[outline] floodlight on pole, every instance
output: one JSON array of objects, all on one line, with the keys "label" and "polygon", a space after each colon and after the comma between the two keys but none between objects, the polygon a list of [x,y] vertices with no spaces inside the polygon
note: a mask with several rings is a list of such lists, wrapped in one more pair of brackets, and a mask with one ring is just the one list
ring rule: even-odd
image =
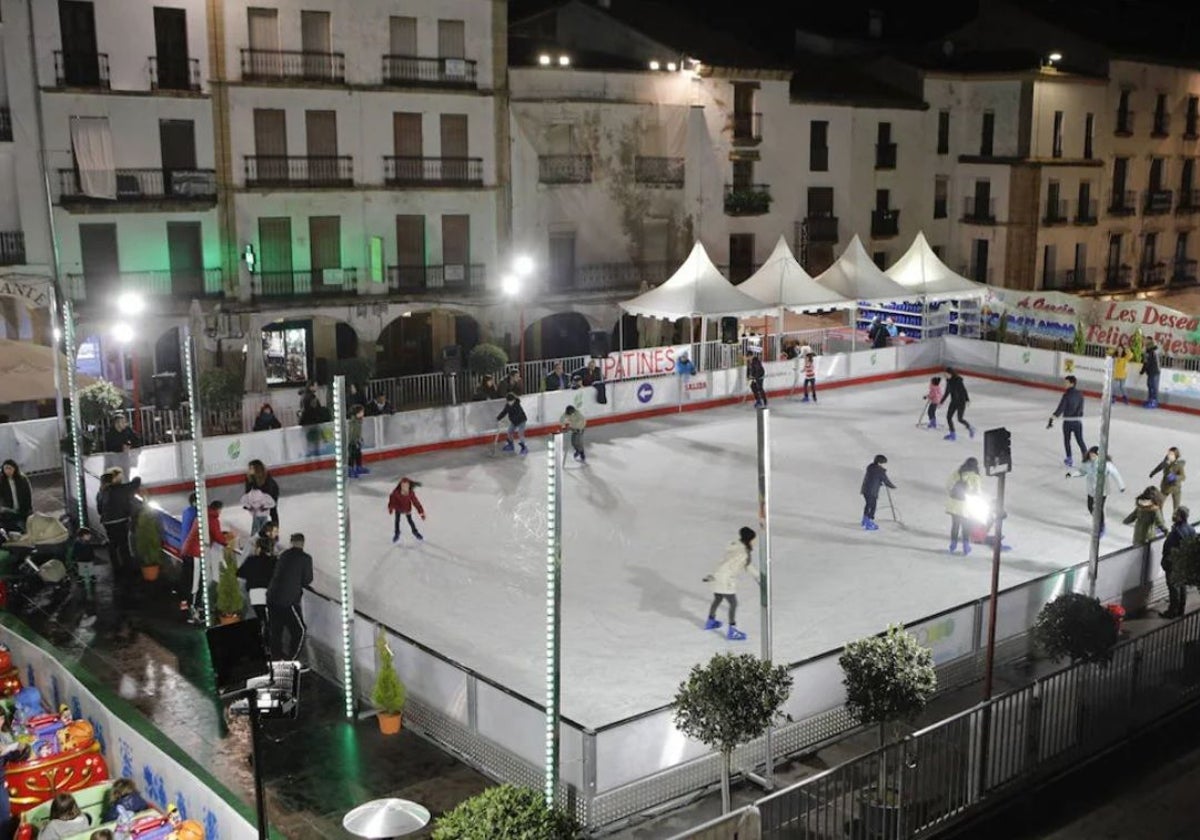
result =
[{"label": "floodlight on pole", "polygon": [[137,316],[143,313],[146,308],[146,302],[143,296],[135,292],[122,292],[117,299],[117,309],[123,315],[128,317]]},{"label": "floodlight on pole", "polygon": [[134,339],[134,329],[129,323],[123,322],[118,322],[112,326],[111,332],[115,340],[124,345],[129,345]]},{"label": "floodlight on pole", "polygon": [[513,265],[513,271],[519,277],[528,277],[533,273],[534,267],[534,261],[529,255],[520,255],[514,258]]},{"label": "floodlight on pole", "polygon": [[520,294],[521,284],[518,278],[512,274],[508,274],[503,277],[501,283],[502,291],[506,296],[515,297]]},{"label": "floodlight on pole", "polygon": [[1063,57],[1061,53],[1057,51],[1053,51],[1048,56],[1048,61],[1053,64],[1061,61]]}]

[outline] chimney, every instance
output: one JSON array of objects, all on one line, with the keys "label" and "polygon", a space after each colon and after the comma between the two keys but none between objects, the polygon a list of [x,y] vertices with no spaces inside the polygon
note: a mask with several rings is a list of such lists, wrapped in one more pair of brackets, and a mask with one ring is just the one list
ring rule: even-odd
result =
[{"label": "chimney", "polygon": [[878,39],[882,38],[884,17],[883,11],[879,9],[870,9],[868,13],[868,36],[873,39]]}]

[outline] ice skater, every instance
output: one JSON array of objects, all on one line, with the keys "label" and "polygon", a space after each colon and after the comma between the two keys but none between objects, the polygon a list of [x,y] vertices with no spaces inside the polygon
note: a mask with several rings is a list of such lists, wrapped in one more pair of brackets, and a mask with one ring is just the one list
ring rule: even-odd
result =
[{"label": "ice skater", "polygon": [[811,388],[811,401],[817,403],[816,375],[815,362],[815,355],[811,350],[804,355],[804,391],[803,402],[808,402]]},{"label": "ice skater", "polygon": [[1164,497],[1170,497],[1172,501],[1172,511],[1178,510],[1181,505],[1181,496],[1182,484],[1186,478],[1185,467],[1185,462],[1178,447],[1170,447],[1163,459],[1148,475],[1152,478],[1161,472],[1163,476],[1159,488]]},{"label": "ice skater", "polygon": [[951,517],[950,545],[949,552],[954,553],[961,537],[964,557],[970,553],[971,545],[967,522],[968,516],[968,497],[982,497],[982,479],[979,472],[978,460],[972,457],[965,460],[960,467],[950,475],[946,485],[947,489],[946,511]]},{"label": "ice skater", "polygon": [[[1090,515],[1095,511],[1098,477],[1099,447],[1093,446],[1083,455],[1082,462],[1078,471],[1066,473],[1067,478],[1078,477],[1086,477],[1087,508]],[[1107,482],[1114,481],[1123,494],[1126,490],[1126,486],[1111,457],[1106,460],[1106,491],[1109,486]],[[1099,534],[1102,538],[1105,533],[1105,498],[1099,499],[1100,515],[1100,525]]]},{"label": "ice skater", "polygon": [[1159,613],[1162,618],[1172,619],[1181,617],[1186,611],[1187,586],[1174,582],[1172,573],[1176,560],[1173,555],[1184,540],[1195,537],[1195,531],[1189,522],[1189,511],[1187,507],[1178,507],[1172,515],[1172,528],[1163,542],[1161,566],[1167,576],[1169,603],[1167,611]]},{"label": "ice skater", "polygon": [[1082,427],[1084,404],[1084,397],[1077,387],[1077,378],[1071,374],[1064,378],[1067,386],[1060,398],[1058,405],[1048,421],[1047,429],[1052,428],[1055,418],[1062,417],[1062,431],[1065,454],[1064,465],[1071,468],[1074,464],[1072,455],[1071,440],[1073,435],[1078,446],[1082,460],[1087,452],[1087,447],[1083,440]]},{"label": "ice skater", "polygon": [[942,400],[943,394],[943,390],[941,386],[942,379],[938,376],[933,376],[930,381],[928,391],[925,398],[927,402],[927,407],[928,429],[937,429],[936,416],[938,407]]},{"label": "ice skater", "polygon": [[703,582],[713,582],[712,590],[714,594],[704,630],[719,629],[723,625],[716,618],[716,612],[722,601],[727,601],[729,605],[729,622],[726,636],[730,640],[745,640],[745,633],[737,629],[736,620],[737,599],[736,590],[738,578],[744,573],[749,575],[757,581],[760,577],[758,571],[751,563],[752,549],[757,533],[749,527],[742,527],[739,532],[739,539],[729,544],[726,549],[724,557],[713,573],[704,577]]},{"label": "ice skater", "polygon": [[570,431],[570,441],[573,451],[573,459],[586,464],[586,455],[583,445],[583,435],[587,424],[587,420],[583,413],[573,406],[568,405],[559,420],[560,427]]},{"label": "ice skater", "polygon": [[867,466],[860,491],[865,501],[861,526],[866,530],[879,530],[874,520],[880,488],[885,486],[890,489],[896,489],[896,485],[888,478],[886,467],[888,460],[884,455],[880,454],[875,456],[872,463]]},{"label": "ice skater", "polygon": [[967,428],[970,437],[974,439],[974,428],[965,420],[964,413],[966,407],[969,403],[969,396],[962,377],[951,367],[946,367],[947,384],[945,393],[939,402],[941,404],[949,400],[950,404],[945,415],[949,431],[944,437],[945,440],[953,441],[957,439],[955,430],[954,417],[957,416],[961,424]]},{"label": "ice skater", "polygon": [[1132,544],[1137,545],[1149,544],[1155,536],[1155,529],[1161,534],[1166,534],[1167,530],[1160,513],[1165,500],[1157,487],[1149,486],[1136,499],[1134,510],[1123,519],[1124,524],[1134,525]]},{"label": "ice skater", "polygon": [[750,381],[750,387],[755,399],[754,408],[767,407],[767,396],[763,384],[765,376],[765,369],[759,353],[752,353],[747,363],[747,376]]},{"label": "ice skater", "polygon": [[514,434],[519,438],[520,454],[525,456],[528,452],[525,440],[525,430],[527,422],[527,416],[516,393],[509,391],[506,395],[506,405],[496,417],[497,422],[507,418],[509,422],[509,428],[507,432],[507,442],[501,451],[510,452],[514,451]]},{"label": "ice skater", "polygon": [[1118,390],[1121,398],[1125,405],[1129,405],[1129,399],[1126,392],[1126,381],[1128,374],[1128,363],[1134,358],[1126,339],[1122,338],[1118,346],[1109,350],[1109,355],[1114,356],[1113,381],[1113,388],[1110,400],[1114,403],[1118,401]]},{"label": "ice skater", "polygon": [[418,541],[422,541],[423,537],[416,527],[411,513],[415,509],[423,522],[426,518],[426,513],[420,501],[416,495],[415,490],[421,484],[407,477],[402,477],[389,496],[388,503],[388,511],[394,514],[394,528],[393,543],[399,542],[401,534],[401,517],[406,518],[413,535]]},{"label": "ice skater", "polygon": [[355,479],[371,472],[363,466],[363,442],[362,432],[365,409],[360,403],[351,407],[350,416],[347,421],[347,445],[349,465],[349,478]]},{"label": "ice skater", "polygon": [[270,522],[270,512],[275,506],[275,501],[266,493],[256,487],[243,494],[239,502],[242,507],[249,512],[252,518],[251,529],[251,534],[258,534],[264,525]]},{"label": "ice skater", "polygon": [[1142,367],[1140,373],[1147,377],[1147,400],[1143,403],[1143,407],[1149,409],[1159,408],[1158,395],[1160,376],[1160,366],[1157,351],[1157,345],[1153,339],[1147,339],[1143,352]]}]

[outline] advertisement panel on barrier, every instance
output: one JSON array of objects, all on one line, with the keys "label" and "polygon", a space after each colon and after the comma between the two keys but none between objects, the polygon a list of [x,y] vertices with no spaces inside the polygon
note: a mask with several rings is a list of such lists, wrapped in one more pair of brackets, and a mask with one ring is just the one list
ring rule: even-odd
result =
[{"label": "advertisement panel on barrier", "polygon": [[848,378],[850,374],[849,353],[836,353],[819,356],[815,359],[817,374],[818,386],[822,382]]},{"label": "advertisement panel on barrier", "polygon": [[769,392],[798,389],[801,385],[799,364],[797,360],[768,362],[764,364],[766,375],[764,381],[764,387]]},{"label": "advertisement panel on barrier", "polygon": [[972,652],[974,640],[974,625],[975,609],[972,605],[936,617],[909,627],[909,632],[924,646],[931,650],[935,666],[955,660]]},{"label": "advertisement panel on barrier", "polygon": [[616,383],[610,390],[610,399],[614,404],[614,411],[620,413],[642,411],[667,405],[676,405],[679,400],[680,381],[682,377],[671,375],[637,381]]},{"label": "advertisement panel on barrier", "polygon": [[1058,374],[1061,378],[1072,374],[1082,383],[1102,385],[1104,380],[1106,360],[1101,357],[1095,357],[1083,356],[1066,353],[1057,353]]},{"label": "advertisement panel on barrier", "polygon": [[633,349],[612,353],[601,361],[604,380],[622,379],[660,375],[675,372],[675,361],[682,353],[691,351],[691,345],[677,345],[673,346]]},{"label": "advertisement panel on barrier", "polygon": [[896,372],[896,353],[895,348],[881,348],[854,352],[849,355],[849,376],[854,378],[886,374]]},{"label": "advertisement panel on barrier", "polygon": [[1176,396],[1200,399],[1200,372],[1183,370],[1163,369],[1160,385],[1160,390]]},{"label": "advertisement panel on barrier", "polygon": [[[1002,344],[998,346],[997,364],[1001,372],[1012,373],[1022,377],[1028,376],[1057,377],[1057,353],[1051,351],[1013,345]],[[995,352],[994,346],[989,348]],[[972,342],[977,345],[981,342]]]},{"label": "advertisement panel on barrier", "polygon": [[709,391],[709,373],[698,373],[693,375],[680,377],[680,384],[683,402],[698,402],[710,398]]}]

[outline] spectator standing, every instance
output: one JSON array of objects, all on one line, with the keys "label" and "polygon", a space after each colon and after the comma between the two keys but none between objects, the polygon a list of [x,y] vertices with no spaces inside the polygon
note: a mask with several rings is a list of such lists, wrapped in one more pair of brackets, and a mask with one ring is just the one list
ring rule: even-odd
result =
[{"label": "spectator standing", "polygon": [[503,394],[512,393],[521,396],[525,394],[521,374],[518,370],[514,370],[507,373],[505,377],[501,379],[498,385],[498,393]]},{"label": "spectator standing", "polygon": [[1143,363],[1140,373],[1147,377],[1147,399],[1143,406],[1148,409],[1158,408],[1158,393],[1161,370],[1158,355],[1157,345],[1153,339],[1147,339],[1143,353]]},{"label": "spectator standing", "polygon": [[473,396],[473,400],[478,401],[483,401],[500,398],[500,393],[496,386],[493,374],[485,374],[481,379],[477,386]]},{"label": "spectator standing", "polygon": [[1196,532],[1188,520],[1190,513],[1188,507],[1179,507],[1173,512],[1171,529],[1163,542],[1161,566],[1167,577],[1169,602],[1168,610],[1160,613],[1161,617],[1171,619],[1181,617],[1186,610],[1187,586],[1172,581],[1172,573],[1175,561],[1173,555],[1183,541],[1196,536]]},{"label": "spectator standing", "polygon": [[262,624],[265,634],[268,622],[267,601],[267,590],[276,566],[275,542],[270,536],[259,536],[251,554],[244,559],[237,572],[237,577],[245,581],[249,603]]},{"label": "spectator standing", "polygon": [[133,558],[130,540],[132,524],[141,506],[141,502],[138,494],[142,481],[139,476],[127,483],[123,481],[123,470],[119,468],[112,468],[110,485],[105,499],[103,512],[101,517],[109,544],[109,551],[115,574],[120,575],[137,572],[138,570]]},{"label": "spectator standing", "polygon": [[355,479],[371,472],[363,466],[363,431],[364,407],[356,404],[351,409],[349,418],[347,422],[347,443],[349,462],[349,477]]},{"label": "spectator standing", "polygon": [[32,490],[30,482],[13,459],[6,459],[0,470],[0,529],[24,531],[27,519],[33,511]]},{"label": "spectator standing", "polygon": [[281,423],[274,413],[271,404],[265,402],[261,407],[256,417],[252,427],[252,431],[257,432],[281,428]]},{"label": "spectator standing", "polygon": [[545,378],[545,391],[555,391],[565,389],[569,386],[569,380],[565,377],[563,366],[561,362],[555,362],[552,368]]},{"label": "spectator standing", "polygon": [[[298,660],[306,635],[306,627],[301,606],[304,589],[311,585],[313,578],[313,568],[312,557],[305,552],[305,538],[303,533],[295,533],[290,536],[290,547],[279,556],[267,588],[267,603],[270,653],[272,660]],[[285,636],[290,637],[285,645]]]},{"label": "spectator standing", "polygon": [[394,413],[394,408],[385,395],[381,390],[365,408],[365,416],[386,416]]},{"label": "spectator standing", "polygon": [[112,424],[105,437],[105,450],[112,453],[124,453],[143,445],[142,439],[129,426],[128,420],[122,412],[113,417]]}]

